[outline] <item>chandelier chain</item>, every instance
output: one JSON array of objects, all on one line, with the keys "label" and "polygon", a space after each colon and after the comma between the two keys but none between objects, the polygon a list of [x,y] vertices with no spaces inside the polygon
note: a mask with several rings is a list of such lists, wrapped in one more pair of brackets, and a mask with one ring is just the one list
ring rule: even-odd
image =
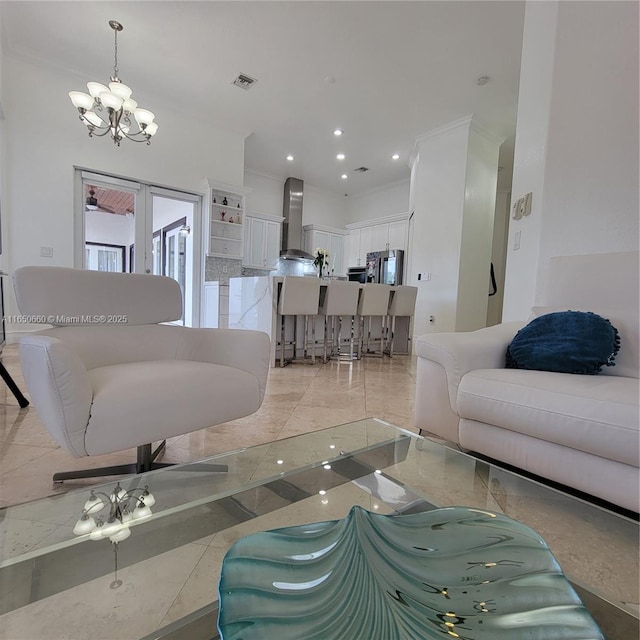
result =
[{"label": "chandelier chain", "polygon": [[118,79],[118,44],[117,37],[118,31],[116,28],[114,31],[114,81]]}]

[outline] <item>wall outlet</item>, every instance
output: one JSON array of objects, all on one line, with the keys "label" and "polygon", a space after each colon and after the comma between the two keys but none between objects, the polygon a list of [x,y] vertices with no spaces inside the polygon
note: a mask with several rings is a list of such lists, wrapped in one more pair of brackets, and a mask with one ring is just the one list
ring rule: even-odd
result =
[{"label": "wall outlet", "polygon": [[431,272],[425,272],[423,273],[418,273],[418,280],[421,281],[430,281],[431,279]]},{"label": "wall outlet", "polygon": [[53,247],[40,246],[40,255],[41,257],[52,258],[53,256]]},{"label": "wall outlet", "polygon": [[430,324],[434,324],[435,322],[435,316],[431,315],[430,315],[428,320]]}]

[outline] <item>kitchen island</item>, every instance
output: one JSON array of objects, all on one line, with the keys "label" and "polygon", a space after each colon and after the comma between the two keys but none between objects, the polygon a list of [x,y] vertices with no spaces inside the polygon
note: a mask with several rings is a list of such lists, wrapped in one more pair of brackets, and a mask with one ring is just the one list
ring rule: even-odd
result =
[{"label": "kitchen island", "polygon": [[[272,367],[275,363],[280,350],[280,330],[277,311],[279,294],[284,277],[280,276],[230,277],[229,284],[229,328],[234,329],[256,330],[266,332],[271,338],[271,360]],[[405,354],[410,352],[410,317],[397,318],[394,354]],[[323,352],[323,336],[324,316],[318,316],[316,320],[316,357],[321,357]],[[285,341],[292,340],[294,317],[287,317],[285,325]],[[381,333],[381,323],[379,319],[373,325],[372,339],[379,338]],[[322,303],[328,281],[322,281],[319,304]],[[292,350],[290,346],[285,351],[285,357],[292,358]],[[302,331],[299,327],[297,334],[301,337]],[[301,315],[296,321],[302,322]],[[303,345],[300,339],[300,350]]]}]

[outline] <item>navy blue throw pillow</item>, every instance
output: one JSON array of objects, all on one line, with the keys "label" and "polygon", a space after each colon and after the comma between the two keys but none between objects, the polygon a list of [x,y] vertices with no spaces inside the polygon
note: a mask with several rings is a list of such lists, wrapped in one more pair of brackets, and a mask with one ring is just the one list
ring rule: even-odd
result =
[{"label": "navy blue throw pillow", "polygon": [[507,349],[506,368],[513,368],[593,375],[601,372],[602,366],[615,366],[615,356],[620,348],[619,332],[608,320],[592,312],[565,311],[546,314],[535,319],[518,332]]}]

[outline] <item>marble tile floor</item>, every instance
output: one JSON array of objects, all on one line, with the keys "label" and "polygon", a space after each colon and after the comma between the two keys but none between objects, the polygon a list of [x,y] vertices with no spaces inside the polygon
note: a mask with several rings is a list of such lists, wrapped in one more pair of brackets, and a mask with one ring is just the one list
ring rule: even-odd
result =
[{"label": "marble tile floor", "polygon": [[[134,640],[176,620],[216,599],[216,590],[222,559],[229,546],[238,538],[259,529],[344,517],[353,504],[386,512],[386,506],[377,504],[351,483],[332,490],[329,504],[319,504],[320,497],[314,496],[264,516],[201,539],[120,571],[123,589],[109,590],[112,575],[104,576],[0,616],[0,636],[9,640],[77,640],[88,637],[85,621],[91,618],[91,638]],[[377,417],[415,432],[412,422],[415,380],[415,357],[397,356],[392,359],[372,358],[357,362],[291,366],[271,369],[264,404],[255,415],[170,440],[164,459],[173,462],[184,462],[368,417]],[[635,564],[611,531],[602,531],[597,522],[585,522],[579,513],[569,520],[563,507],[540,500],[528,485],[524,491],[503,481],[486,493],[485,479],[469,480],[464,458],[454,472],[439,459],[426,466],[432,469],[447,468],[447,474],[426,473],[425,464],[415,468],[419,478],[401,473],[397,478],[409,486],[429,486],[429,494],[436,502],[443,491],[465,504],[470,503],[469,486],[486,508],[506,512],[541,531],[553,545],[561,562],[588,584],[600,580],[614,584],[615,590],[630,596],[626,606],[638,612],[637,569],[625,563]],[[97,458],[75,459],[57,446],[42,427],[34,409],[20,410],[11,392],[3,385],[0,391],[0,502],[4,507],[90,485],[90,480],[69,481],[54,487],[50,481],[53,471],[128,462],[135,457],[135,450]],[[15,345],[4,349],[2,361],[24,391]],[[41,524],[42,531],[31,531],[28,539],[68,534],[60,529],[56,518]],[[591,562],[575,549],[575,534],[582,529],[591,546]],[[562,511],[566,526],[557,527],[558,513]],[[603,555],[598,551],[604,546],[618,552]],[[95,611],[95,602],[99,602],[104,616]],[[446,456],[446,450],[438,450],[436,456]],[[502,477],[498,474],[490,480],[494,484]],[[28,544],[27,539],[20,539],[15,544]],[[601,556],[605,564],[593,561]]]},{"label": "marble tile floor", "polygon": [[[170,439],[162,460],[169,462],[188,462],[216,454],[370,417],[377,417],[413,431],[413,405],[415,382],[415,357],[397,355],[392,358],[369,358],[351,363],[332,361],[325,365],[318,360],[314,366],[298,364],[270,370],[264,402],[259,411],[245,418]],[[51,478],[53,472],[127,463],[135,460],[136,453],[134,449],[103,456],[75,458],[59,447],[46,431],[32,406],[22,410],[6,385],[0,383],[0,507],[18,504],[109,480],[110,478],[75,480],[53,485]],[[2,362],[25,395],[29,397],[21,373],[16,345],[7,345],[2,354]]]}]

